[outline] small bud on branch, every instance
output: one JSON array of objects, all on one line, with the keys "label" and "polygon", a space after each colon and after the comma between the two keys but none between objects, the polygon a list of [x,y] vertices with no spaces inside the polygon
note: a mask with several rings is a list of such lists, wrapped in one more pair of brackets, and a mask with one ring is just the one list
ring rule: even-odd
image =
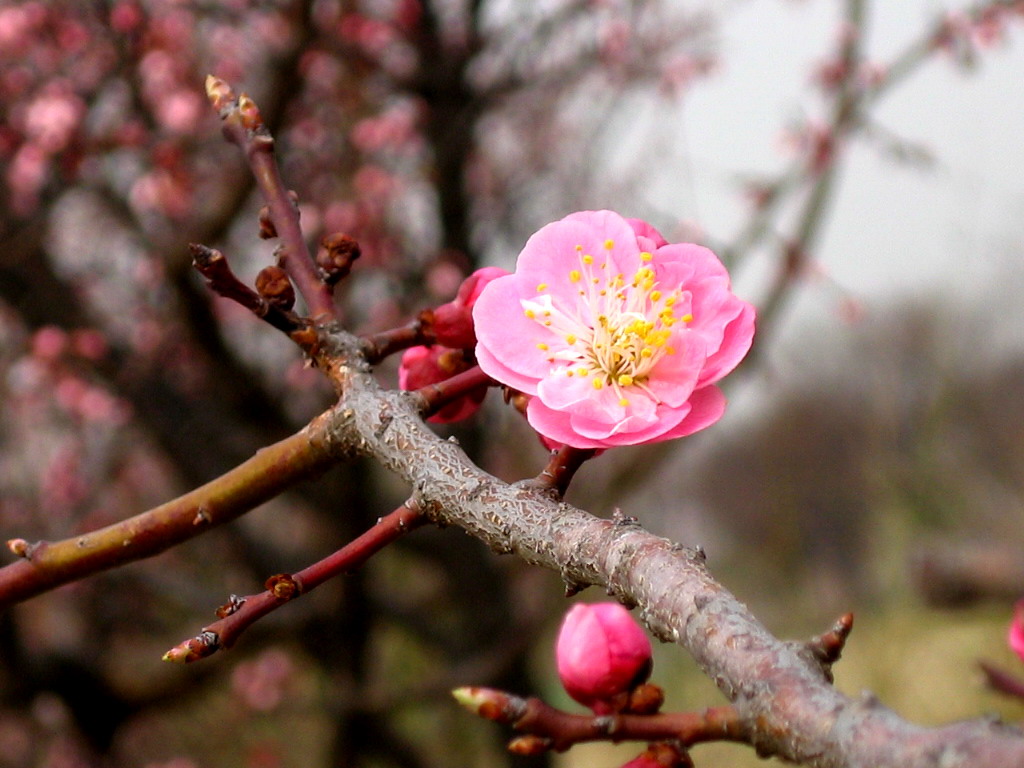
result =
[{"label": "small bud on branch", "polygon": [[258,272],[255,283],[257,292],[268,304],[284,312],[288,312],[293,308],[295,301],[295,291],[287,274],[282,268],[275,266],[269,266]]},{"label": "small bud on branch", "polygon": [[348,235],[341,233],[334,233],[321,238],[321,248],[316,255],[316,264],[320,268],[324,282],[329,286],[333,286],[346,277],[350,272],[353,264],[361,255],[361,250],[357,241]]}]

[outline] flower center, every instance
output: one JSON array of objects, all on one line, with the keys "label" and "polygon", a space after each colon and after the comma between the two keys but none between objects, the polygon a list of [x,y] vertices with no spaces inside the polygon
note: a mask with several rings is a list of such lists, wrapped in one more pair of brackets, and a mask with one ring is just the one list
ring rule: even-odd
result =
[{"label": "flower center", "polygon": [[[668,291],[660,289],[652,266],[653,255],[646,252],[640,254],[642,264],[627,282],[623,273],[610,274],[607,254],[598,259],[576,246],[580,267],[572,269],[566,275],[570,290],[551,294],[547,282],[537,286],[538,298],[521,301],[525,314],[548,331],[536,345],[541,351],[549,352],[548,362],[558,363],[557,370],[567,376],[589,377],[595,390],[612,387],[619,397],[619,405],[629,406],[629,394],[637,389],[659,401],[645,384],[662,356],[677,354],[672,344],[675,323],[692,321],[692,314],[675,315],[677,307],[686,298],[679,288]],[[566,307],[565,297],[575,292],[579,300]],[[607,240],[604,248],[609,251],[614,244]]]}]

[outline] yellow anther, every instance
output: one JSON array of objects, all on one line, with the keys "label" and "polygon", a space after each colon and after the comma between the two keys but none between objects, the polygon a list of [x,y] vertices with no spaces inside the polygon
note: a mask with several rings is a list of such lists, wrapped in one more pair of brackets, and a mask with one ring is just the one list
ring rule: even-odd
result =
[{"label": "yellow anther", "polygon": [[530,309],[526,309],[523,314],[528,318],[532,319],[536,316],[534,311]]},{"label": "yellow anther", "polygon": [[634,381],[633,377],[627,374],[621,374],[618,378],[618,384],[621,386],[628,386],[633,385]]},{"label": "yellow anther", "polygon": [[586,264],[591,264],[593,263],[593,259],[592,255],[588,254],[584,254],[582,257],[582,261]]},{"label": "yellow anther", "polygon": [[650,358],[653,353],[652,349],[649,347],[645,347],[640,353],[642,357],[646,358]]},{"label": "yellow anther", "polygon": [[625,398],[621,398],[619,401],[619,405],[622,407],[627,407],[629,404],[629,400]]},{"label": "yellow anther", "polygon": [[574,269],[569,272],[569,277],[570,281],[574,283],[578,282],[581,278],[581,274],[579,270]]},{"label": "yellow anther", "polygon": [[573,369],[569,368],[568,367],[565,371],[565,372],[568,377],[573,377],[574,373]]},{"label": "yellow anther", "polygon": [[599,390],[603,388],[604,384],[603,379],[599,376],[595,376],[592,380],[592,385],[595,390]]},{"label": "yellow anther", "polygon": [[577,339],[576,335],[571,334],[566,335],[566,342],[571,345],[575,343]]},{"label": "yellow anther", "polygon": [[650,262],[653,258],[652,254],[648,252],[641,252],[640,255],[641,260],[645,262]]},{"label": "yellow anther", "polygon": [[545,320],[543,324],[545,327],[549,327],[552,325],[552,321],[548,320],[546,322]]},{"label": "yellow anther", "polygon": [[666,348],[666,353],[670,355],[675,355],[676,351],[673,347],[669,346],[667,347]]},{"label": "yellow anther", "polygon": [[540,350],[545,351],[549,349],[549,346],[545,343],[539,343],[535,346]]},{"label": "yellow anther", "polygon": [[682,321],[688,323],[692,322],[694,318],[692,314],[691,313],[687,313],[682,316]]},{"label": "yellow anther", "polygon": [[579,252],[583,250],[583,246],[581,244],[577,244],[576,246],[575,244],[575,249],[578,253]]},{"label": "yellow anther", "polygon": [[675,304],[677,300],[675,296],[669,296],[665,301],[665,307],[671,307]]},{"label": "yellow anther", "polygon": [[652,302],[658,302],[663,294],[659,291],[655,290],[650,294],[650,298]]},{"label": "yellow anther", "polygon": [[537,285],[536,289],[538,292],[542,292],[548,288],[548,284],[544,283],[541,283]]},{"label": "yellow anther", "polygon": [[604,243],[604,245],[605,249],[610,250],[614,248],[614,241],[610,239],[607,239]]}]

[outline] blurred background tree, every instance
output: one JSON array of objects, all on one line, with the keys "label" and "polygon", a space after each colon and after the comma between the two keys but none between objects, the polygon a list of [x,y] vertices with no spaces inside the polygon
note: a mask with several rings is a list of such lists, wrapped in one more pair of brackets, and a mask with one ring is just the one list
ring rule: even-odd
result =
[{"label": "blurred background tree", "polygon": [[[707,241],[735,268],[741,292],[761,305],[759,353],[733,391],[733,411],[721,427],[683,442],[607,455],[583,469],[571,500],[600,514],[620,505],[658,533],[706,547],[718,571],[786,634],[809,633],[850,607],[869,618],[848,652],[851,685],[900,689],[906,655],[876,653],[893,636],[918,651],[943,627],[960,626],[959,645],[941,635],[918,673],[958,694],[954,710],[936,708],[934,692],[905,713],[939,719],[995,707],[970,678],[975,654],[998,655],[1010,599],[1022,591],[1019,510],[1024,489],[1018,268],[948,294],[879,301],[845,285],[826,222],[879,218],[878,205],[839,196],[841,172],[867,168],[898,187],[899,165],[943,170],[946,158],[882,123],[883,98],[903,99],[920,67],[983,70],[1020,32],[1021,3],[989,2],[941,14],[927,2],[897,42],[870,37],[877,3],[688,3],[563,0],[543,3],[376,0],[73,3],[11,0],[0,11],[0,535],[61,538],[118,520],[200,484],[295,430],[330,402],[330,393],[282,337],[207,291],[189,263],[189,241],[224,247],[237,273],[251,277],[273,257],[255,227],[259,200],[248,169],[220,136],[201,89],[208,71],[245,86],[276,135],[286,182],[295,189],[308,239],[341,230],[359,239],[364,256],[338,296],[347,325],[357,332],[380,331],[451,297],[465,273],[486,262],[509,266],[530,231],[575,209],[608,207],[651,220],[672,238]],[[296,569],[336,548],[403,500],[402,490],[373,465],[342,467],[229,526],[150,562],[93,578],[25,604],[0,618],[0,765],[424,766],[506,764],[501,734],[450,707],[446,691],[467,681],[526,692],[550,689],[550,625],[564,605],[557,578],[496,557],[467,535],[421,530],[355,573],[258,624],[231,654],[185,669],[158,664],[162,651],[196,631],[228,594],[253,592],[269,574]],[[781,110],[732,84],[730,125],[711,126],[747,162],[746,135],[768,144],[788,116],[781,153],[739,175],[730,156],[708,168],[687,145],[688,106],[729,69],[733,28],[767,18],[760,58],[773,60],[787,25],[814,22],[800,58],[802,85]],[[486,417],[455,432],[487,470],[508,480],[536,473],[546,454],[517,417],[494,404]],[[949,606],[997,600],[950,619],[921,609],[923,598]],[[713,694],[697,680],[684,686],[689,706],[703,706]],[[688,674],[683,660],[665,658],[661,678]],[[616,757],[573,750],[568,759],[615,763]],[[1000,251],[1019,262],[1023,232]],[[1019,148],[1001,164],[1020,169]]]}]

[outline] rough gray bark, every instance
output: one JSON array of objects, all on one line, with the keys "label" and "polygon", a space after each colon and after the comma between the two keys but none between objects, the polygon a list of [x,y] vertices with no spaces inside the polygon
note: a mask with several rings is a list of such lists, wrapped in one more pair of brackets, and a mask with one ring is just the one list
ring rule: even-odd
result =
[{"label": "rough gray bark", "polygon": [[659,639],[684,646],[744,717],[757,752],[820,768],[1004,768],[1024,765],[1024,734],[1018,729],[984,719],[927,729],[908,723],[868,695],[854,701],[832,687],[827,670],[806,644],[778,640],[707,571],[701,550],[684,547],[648,533],[632,518],[604,520],[557,500],[526,483],[508,485],[477,468],[455,442],[440,439],[419,419],[415,395],[382,390],[361,361],[358,340],[339,330],[325,336],[325,358],[340,361],[330,373],[340,388],[340,399],[332,414],[331,438],[338,453],[370,455],[408,482],[416,499],[436,524],[457,526],[488,544],[496,553],[513,554],[530,563],[559,572],[569,591],[596,584],[626,604],[639,606],[641,619]]}]

